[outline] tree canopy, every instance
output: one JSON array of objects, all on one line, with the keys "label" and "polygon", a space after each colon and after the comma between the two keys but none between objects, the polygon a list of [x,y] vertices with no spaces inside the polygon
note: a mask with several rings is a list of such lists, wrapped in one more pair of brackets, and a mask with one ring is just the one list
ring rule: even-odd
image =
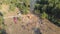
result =
[{"label": "tree canopy", "polygon": [[[37,2],[36,0],[35,10],[38,10],[39,10],[41,15],[42,13],[44,17],[45,16],[45,19],[47,16],[47,18],[55,24],[58,24],[56,25],[60,26],[60,0],[38,0]],[[48,15],[46,16],[45,14],[46,14]],[[37,11],[37,12],[38,12],[39,11]],[[44,13],[44,12],[45,12],[46,13]]]}]

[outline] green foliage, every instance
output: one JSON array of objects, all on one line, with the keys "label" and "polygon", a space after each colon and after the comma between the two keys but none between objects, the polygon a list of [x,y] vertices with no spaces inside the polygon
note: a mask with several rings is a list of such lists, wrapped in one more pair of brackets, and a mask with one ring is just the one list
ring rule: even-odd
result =
[{"label": "green foliage", "polygon": [[[36,5],[35,5],[35,10],[40,10],[40,14],[42,14],[42,16],[41,16],[42,18],[46,18],[47,17],[50,21],[52,21],[53,23],[58,25],[59,24],[60,27],[60,22],[59,22],[60,21],[59,19],[60,19],[60,0],[37,0]],[[57,21],[55,22],[55,21]],[[59,20],[59,21],[58,20]]]},{"label": "green foliage", "polygon": [[17,3],[16,5],[19,9],[20,10],[22,11],[22,14],[27,14],[29,10],[27,9],[29,8],[26,3],[26,0],[23,1],[23,0],[22,1],[24,2],[22,3]]},{"label": "green foliage", "polygon": [[25,8],[22,12],[22,14],[28,14],[28,10],[26,9]]},{"label": "green foliage", "polygon": [[47,18],[48,15],[44,12],[43,11],[41,18],[44,18],[42,19]]},{"label": "green foliage", "polygon": [[35,13],[36,14],[40,14],[40,10],[35,10],[34,14]]},{"label": "green foliage", "polygon": [[2,24],[3,20],[2,16],[0,16],[0,26]]},{"label": "green foliage", "polygon": [[15,5],[14,4],[10,4],[9,9],[9,11],[14,11],[15,9]]},{"label": "green foliage", "polygon": [[2,9],[1,5],[0,4],[0,9]]},{"label": "green foliage", "polygon": [[9,11],[14,11],[15,7],[19,8],[19,10],[22,10],[26,12],[27,14],[27,11],[29,7],[28,8],[29,2],[29,0],[1,0],[0,3],[0,4],[4,4],[11,5],[9,7]]}]

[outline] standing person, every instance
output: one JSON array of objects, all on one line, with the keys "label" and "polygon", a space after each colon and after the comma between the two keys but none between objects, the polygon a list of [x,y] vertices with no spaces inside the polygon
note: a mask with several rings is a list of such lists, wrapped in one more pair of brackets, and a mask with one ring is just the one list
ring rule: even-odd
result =
[{"label": "standing person", "polygon": [[13,17],[13,20],[16,25],[17,22],[17,17]]}]

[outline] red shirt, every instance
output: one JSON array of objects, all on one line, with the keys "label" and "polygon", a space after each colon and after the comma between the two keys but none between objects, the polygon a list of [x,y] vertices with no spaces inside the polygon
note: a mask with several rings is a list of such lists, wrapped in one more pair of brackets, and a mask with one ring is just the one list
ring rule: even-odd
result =
[{"label": "red shirt", "polygon": [[17,17],[13,17],[14,22],[17,23]]}]

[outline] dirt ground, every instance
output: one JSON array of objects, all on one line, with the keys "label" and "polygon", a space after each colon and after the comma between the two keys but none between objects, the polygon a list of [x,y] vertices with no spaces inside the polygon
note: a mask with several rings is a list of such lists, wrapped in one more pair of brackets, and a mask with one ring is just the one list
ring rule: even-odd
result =
[{"label": "dirt ground", "polygon": [[[42,20],[42,23],[40,19],[38,19],[40,18],[35,15],[30,13],[26,15],[22,15],[22,13],[20,17],[17,17],[21,20],[17,20],[17,22],[16,24],[13,20],[13,18],[8,18],[4,19],[4,22],[6,26],[5,25],[5,29],[7,33],[8,34],[35,34],[34,30],[31,29],[34,28],[40,28],[40,30],[42,33],[43,34],[60,34],[60,27],[57,27],[57,26],[53,24],[49,21],[46,19]],[[4,15],[4,17],[13,16],[17,15],[17,14],[19,10],[16,8],[14,12],[10,12],[8,11],[9,9],[8,10],[9,6],[7,5],[2,5],[2,9],[0,10]]]}]

